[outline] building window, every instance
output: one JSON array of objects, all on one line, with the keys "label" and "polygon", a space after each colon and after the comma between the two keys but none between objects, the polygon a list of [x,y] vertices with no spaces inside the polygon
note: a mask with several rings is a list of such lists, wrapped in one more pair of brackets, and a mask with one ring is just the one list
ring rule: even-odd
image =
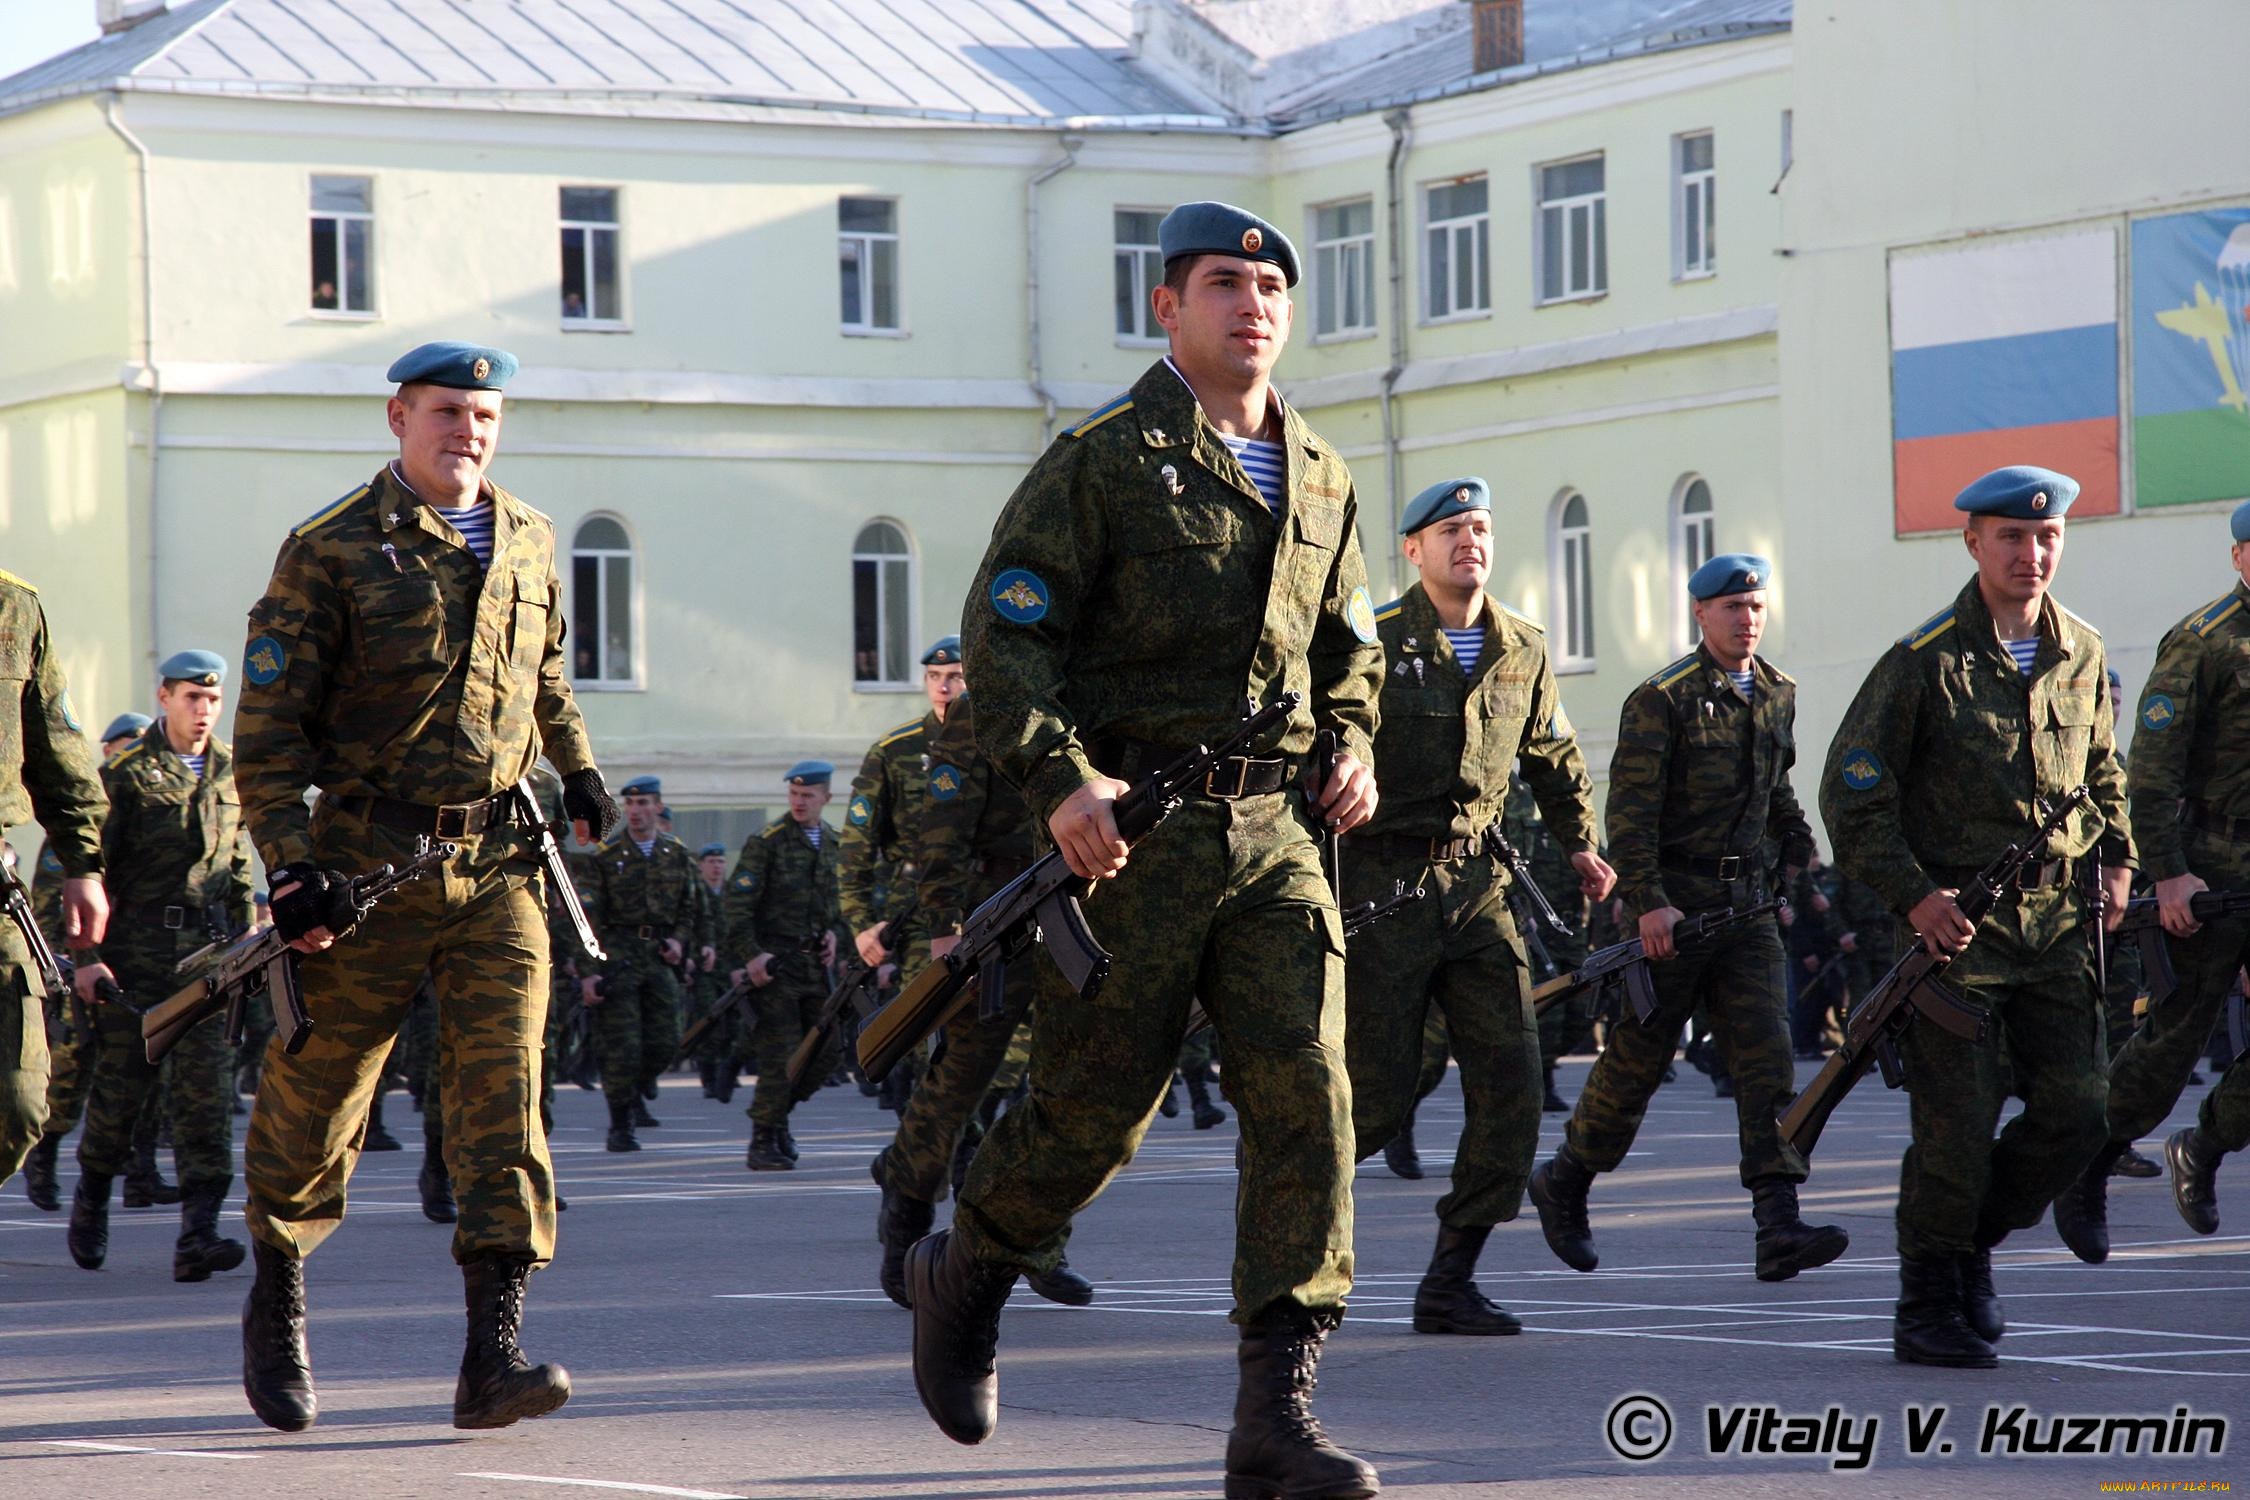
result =
[{"label": "building window", "polygon": [[1594,663],[1594,625],[1589,507],[1581,494],[1568,490],[1554,503],[1551,525],[1551,588],[1559,617],[1559,632],[1550,638],[1557,647],[1555,664],[1558,669],[1590,669]]},{"label": "building window", "polygon": [[571,619],[572,677],[576,684],[603,687],[624,687],[636,684],[634,640],[635,586],[632,540],[616,518],[595,514],[580,523],[573,543]]},{"label": "building window", "polygon": [[1674,138],[1674,275],[1676,279],[1705,277],[1715,273],[1715,199],[1714,136],[1708,131]]},{"label": "building window", "polygon": [[1164,265],[1157,232],[1163,215],[1160,211],[1118,209],[1114,213],[1115,332],[1120,343],[1158,345],[1166,343],[1166,334],[1154,317],[1151,292],[1163,281]]},{"label": "building window", "polygon": [[1488,273],[1489,247],[1488,180],[1482,176],[1429,186],[1425,191],[1425,257],[1426,317],[1432,321],[1488,313],[1490,305]]},{"label": "building window", "polygon": [[852,557],[854,685],[865,688],[912,687],[914,682],[912,583],[913,561],[907,533],[896,521],[874,520],[863,527],[855,540]]},{"label": "building window", "polygon": [[1688,581],[1697,570],[1715,554],[1713,509],[1710,489],[1703,479],[1691,476],[1677,488],[1674,509],[1674,541],[1676,610],[1684,623],[1683,648],[1691,650],[1701,641],[1688,592]]},{"label": "building window", "polygon": [[618,189],[564,186],[560,191],[561,286],[560,313],[565,325],[616,325],[622,322]]},{"label": "building window", "polygon": [[888,332],[899,330],[897,201],[892,199],[849,197],[839,199],[839,254],[841,297],[840,321],[844,331],[855,333]]},{"label": "building window", "polygon": [[371,286],[373,219],[371,178],[317,175],[311,178],[310,212],[311,262],[311,306],[314,311],[364,315],[373,313]]},{"label": "building window", "polygon": [[1315,334],[1319,337],[1351,336],[1375,332],[1375,242],[1372,198],[1351,201],[1315,209],[1313,274],[1315,307]]},{"label": "building window", "polygon": [[1599,155],[1538,167],[1539,206],[1538,273],[1539,301],[1548,302],[1600,295],[1606,292],[1606,202],[1604,157]]}]

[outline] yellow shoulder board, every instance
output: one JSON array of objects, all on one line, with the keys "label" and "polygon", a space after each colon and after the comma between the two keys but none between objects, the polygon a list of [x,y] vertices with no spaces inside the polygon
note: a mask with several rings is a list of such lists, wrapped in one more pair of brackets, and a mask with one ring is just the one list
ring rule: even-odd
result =
[{"label": "yellow shoulder board", "polygon": [[107,763],[110,767],[121,767],[145,753],[149,743],[144,739],[137,739],[134,743],[125,750],[120,752]]},{"label": "yellow shoulder board", "polygon": [[305,537],[309,532],[333,519],[369,492],[371,486],[363,484],[356,488],[292,528],[291,535]]},{"label": "yellow shoulder board", "polygon": [[762,832],[761,837],[768,839],[779,837],[786,832],[793,825],[794,819],[780,818],[771,822]]},{"label": "yellow shoulder board", "polygon": [[1082,437],[1118,415],[1133,408],[1134,402],[1129,394],[1118,397],[1089,413],[1076,425],[1066,430],[1066,435],[1073,438]]},{"label": "yellow shoulder board", "polygon": [[2201,610],[2189,620],[2188,627],[2200,637],[2207,637],[2220,625],[2242,609],[2242,601],[2238,594],[2230,593]]},{"label": "yellow shoulder board", "polygon": [[1942,612],[1926,621],[1898,642],[1914,651],[1920,651],[1950,630],[1956,623],[1954,607],[1950,606]]},{"label": "yellow shoulder board", "polygon": [[1386,604],[1375,611],[1375,619],[1379,622],[1387,621],[1396,617],[1401,613],[1404,601],[1403,597]]},{"label": "yellow shoulder board", "polygon": [[878,747],[886,748],[908,738],[922,728],[922,720],[918,718],[887,731],[878,741]]},{"label": "yellow shoulder board", "polygon": [[26,580],[3,569],[0,569],[0,583],[12,584],[34,593],[38,592],[36,586]]},{"label": "yellow shoulder board", "polygon": [[1647,681],[1647,685],[1663,690],[1669,688],[1696,671],[1700,658],[1693,652],[1661,670]]}]

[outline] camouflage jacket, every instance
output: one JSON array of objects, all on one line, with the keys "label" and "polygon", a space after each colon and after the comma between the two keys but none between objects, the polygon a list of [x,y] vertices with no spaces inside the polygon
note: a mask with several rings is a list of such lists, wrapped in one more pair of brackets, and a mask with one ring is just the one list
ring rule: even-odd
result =
[{"label": "camouflage jacket", "polygon": [[1762,659],[1753,657],[1754,694],[1747,703],[1705,648],[1701,647],[1636,687],[1624,703],[1608,788],[1606,824],[1619,891],[1635,917],[1671,905],[1688,911],[1713,895],[1702,883],[1691,897],[1668,891],[1662,864],[1666,859],[1714,859],[1741,855],[1754,881],[1779,863],[1801,869],[1812,849],[1812,836],[1788,776],[1795,760],[1794,728],[1795,682]]},{"label": "camouflage jacket", "polygon": [[838,929],[843,920],[838,900],[837,831],[823,823],[820,847],[815,847],[794,820],[783,816],[747,840],[725,887],[721,968],[729,972],[768,952],[787,954],[801,948],[805,940]]},{"label": "camouflage jacket", "polygon": [[[2133,831],[2147,874],[2154,880],[2171,879],[2192,869],[2181,821],[2193,803],[2201,816],[2250,819],[2250,584],[2240,584],[2172,628],[2160,642],[2154,667],[2141,695],[2130,755],[2130,783]],[[2198,854],[2224,861],[2228,868],[2195,869],[2214,885],[2243,878],[2250,856],[2239,843],[2206,840]]]},{"label": "camouflage jacket", "polygon": [[1847,712],[1828,753],[1819,800],[1840,870],[1872,887],[1894,913],[1905,913],[1940,886],[1951,886],[2034,832],[2045,804],[2085,782],[2093,792],[2093,806],[2076,813],[2042,856],[2077,858],[2096,852],[2104,865],[2134,864],[2123,774],[2106,705],[2106,662],[2099,633],[2047,597],[2041,604],[2040,644],[2027,680],[2002,645],[1973,576],[1954,604],[1898,641],[1878,660]]},{"label": "camouflage jacket", "polygon": [[1841,879],[1836,897],[1835,917],[1839,933],[1853,934],[1855,946],[1854,958],[1879,972],[1897,957],[1896,921],[1875,891],[1862,882],[1848,878]]},{"label": "camouflage jacket", "polygon": [[42,930],[59,954],[64,948],[64,918],[63,883],[67,876],[49,841],[43,841],[36,857],[30,887],[33,910]]},{"label": "camouflage jacket", "polygon": [[1020,792],[997,773],[976,743],[970,699],[966,695],[956,700],[932,745],[927,800],[916,845],[922,930],[931,935],[957,935],[966,916],[1003,884],[984,873],[988,861],[1004,861],[1021,867],[1035,856],[1029,810]]},{"label": "camouflage jacket", "polygon": [[914,866],[914,853],[930,764],[929,746],[941,722],[933,710],[919,719],[892,728],[871,746],[851,787],[837,859],[841,910],[853,932],[878,925],[899,913],[913,895],[918,874]]},{"label": "camouflage jacket", "polygon": [[1503,818],[1512,773],[1519,769],[1564,855],[1591,849],[1595,841],[1591,783],[1573,729],[1563,709],[1541,629],[1487,596],[1481,605],[1485,640],[1475,673],[1465,675],[1421,582],[1375,613],[1385,663],[1375,752],[1382,768],[1379,809],[1360,834],[1430,838],[1475,835]]},{"label": "camouflage jacket", "polygon": [[649,961],[651,950],[676,937],[691,954],[702,945],[717,943],[696,858],[678,838],[659,832],[645,856],[622,824],[577,867],[577,884],[592,927],[609,956],[607,963],[589,968],[590,958],[579,956],[581,972],[604,972]]},{"label": "camouflage jacket", "polygon": [[[111,952],[150,955],[190,952],[209,941],[204,910],[214,907],[231,932],[246,930],[253,919],[251,859],[227,746],[215,738],[208,745],[204,772],[199,778],[170,746],[161,719],[101,768],[111,808],[103,826],[104,886],[113,911],[105,947]],[[149,907],[185,906],[184,925],[170,930],[147,914]]]},{"label": "camouflage jacket", "polygon": [[1160,360],[1131,390],[1060,435],[1030,470],[1005,507],[969,593],[962,626],[968,678],[979,700],[978,740],[1002,774],[1022,788],[1037,822],[1096,775],[1088,745],[1107,737],[1130,737],[1171,749],[1209,741],[1288,689],[1303,694],[1304,705],[1258,753],[1303,756],[1320,728],[1335,728],[1345,751],[1372,767],[1382,658],[1358,544],[1355,489],[1343,461],[1284,403],[1280,411],[1287,484],[1277,520],[1178,374]]},{"label": "camouflage jacket", "polygon": [[61,667],[52,651],[47,622],[35,587],[0,570],[0,829],[37,820],[46,831],[49,845],[67,876],[86,877],[102,874],[100,835],[105,805],[89,746],[73,713]]},{"label": "camouflage jacket", "polygon": [[491,567],[483,569],[460,535],[402,485],[388,469],[297,526],[283,543],[264,595],[251,609],[237,724],[237,779],[252,837],[269,868],[310,855],[306,788],[340,795],[375,795],[428,805],[458,805],[487,799],[525,775],[542,751],[564,775],[594,764],[568,680],[552,527],[547,518],[496,486],[486,486],[496,509]]}]

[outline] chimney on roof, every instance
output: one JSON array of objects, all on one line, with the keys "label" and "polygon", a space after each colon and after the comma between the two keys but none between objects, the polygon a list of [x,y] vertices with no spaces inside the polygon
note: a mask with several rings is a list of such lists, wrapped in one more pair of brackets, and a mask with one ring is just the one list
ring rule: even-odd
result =
[{"label": "chimney on roof", "polygon": [[104,36],[122,32],[165,12],[168,0],[96,0],[97,19]]},{"label": "chimney on roof", "polygon": [[1521,64],[1524,60],[1523,0],[1469,0],[1473,8],[1473,66],[1476,73],[1481,74]]}]

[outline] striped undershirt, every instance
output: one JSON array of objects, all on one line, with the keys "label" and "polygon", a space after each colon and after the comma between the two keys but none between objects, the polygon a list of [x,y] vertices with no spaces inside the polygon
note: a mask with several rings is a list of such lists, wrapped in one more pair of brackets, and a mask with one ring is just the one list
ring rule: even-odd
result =
[{"label": "striped undershirt", "polygon": [[1281,444],[1220,433],[1222,440],[1238,460],[1274,515],[1279,518],[1286,489],[1286,468]]},{"label": "striped undershirt", "polygon": [[2003,641],[2003,646],[2015,661],[2021,673],[2027,678],[2031,673],[2039,644],[2038,636],[2026,639]]},{"label": "striped undershirt", "polygon": [[1738,691],[1747,700],[1754,698],[1754,677],[1751,669],[1746,668],[1738,671],[1730,670],[1727,675],[1731,678]]},{"label": "striped undershirt", "polygon": [[656,842],[656,838],[652,837],[645,841],[637,839],[632,840],[643,856],[648,857],[652,855]]},{"label": "striped undershirt", "polygon": [[1482,627],[1473,626],[1466,629],[1441,628],[1449,641],[1465,675],[1473,675],[1481,658],[1484,631]]},{"label": "striped undershirt", "polygon": [[197,779],[201,779],[204,775],[207,762],[207,754],[196,754],[194,755],[183,755],[181,759],[190,771]]},{"label": "striped undershirt", "polygon": [[460,509],[432,508],[434,512],[460,532],[469,548],[483,566],[489,567],[493,548],[494,528],[494,507],[489,499],[481,496],[476,503]]},{"label": "striped undershirt", "polygon": [[817,850],[821,847],[823,827],[818,821],[812,823],[799,825],[805,837],[812,847]]}]

